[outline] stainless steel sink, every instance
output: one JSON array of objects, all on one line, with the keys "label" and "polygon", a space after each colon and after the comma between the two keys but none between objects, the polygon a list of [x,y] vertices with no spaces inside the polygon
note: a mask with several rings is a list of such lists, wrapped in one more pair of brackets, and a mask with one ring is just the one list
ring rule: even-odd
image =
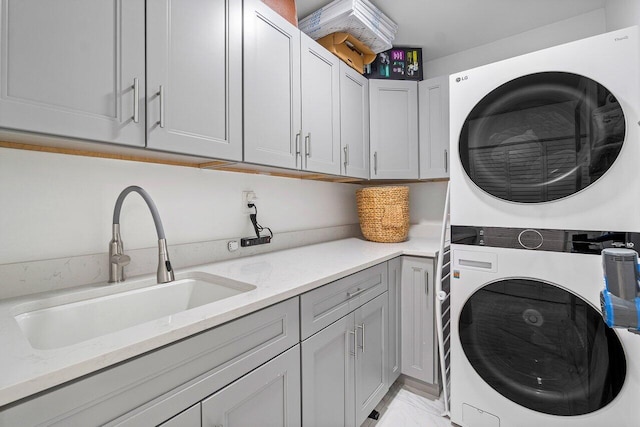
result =
[{"label": "stainless steel sink", "polygon": [[137,325],[169,316],[253,290],[256,286],[200,272],[192,272],[178,277],[174,282],[153,285],[154,279],[136,283],[137,289],[90,298],[84,295],[83,299],[65,304],[55,305],[55,300],[37,302],[40,308],[15,314],[15,319],[33,348],[45,350],[61,348],[128,328]]}]

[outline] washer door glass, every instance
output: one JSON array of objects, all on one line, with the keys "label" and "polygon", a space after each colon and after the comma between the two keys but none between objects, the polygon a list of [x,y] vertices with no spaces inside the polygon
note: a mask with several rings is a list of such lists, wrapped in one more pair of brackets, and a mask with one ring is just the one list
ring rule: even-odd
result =
[{"label": "washer door glass", "polygon": [[467,174],[476,185],[489,194],[508,201],[527,203],[546,202],[570,196],[598,180],[612,165],[619,154],[625,138],[626,125],[623,111],[614,96],[602,85],[584,76],[560,72],[544,72],[525,76],[511,81],[497,88],[482,99],[469,114],[461,131],[459,149],[462,164]]},{"label": "washer door glass", "polygon": [[598,312],[577,296],[551,284],[525,279],[509,279],[492,283],[475,292],[464,306],[460,317],[459,330],[461,343],[467,359],[482,379],[503,396],[520,405],[536,411],[554,415],[572,416],[585,414],[598,410],[612,401],[621,390],[626,374],[626,361],[621,344],[615,333],[606,326]]}]

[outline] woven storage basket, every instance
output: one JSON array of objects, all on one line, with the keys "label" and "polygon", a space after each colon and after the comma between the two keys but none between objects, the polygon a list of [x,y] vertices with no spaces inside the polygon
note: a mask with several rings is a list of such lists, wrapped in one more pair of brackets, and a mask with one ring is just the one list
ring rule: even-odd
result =
[{"label": "woven storage basket", "polygon": [[363,235],[367,240],[386,243],[401,242],[407,239],[409,224],[409,188],[405,186],[393,186],[391,187],[370,187],[357,190],[356,195],[360,225]]}]

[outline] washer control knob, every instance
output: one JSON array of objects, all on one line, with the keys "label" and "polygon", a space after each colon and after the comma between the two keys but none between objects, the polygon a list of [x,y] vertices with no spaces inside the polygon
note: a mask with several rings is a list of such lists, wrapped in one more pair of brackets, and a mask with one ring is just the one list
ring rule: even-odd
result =
[{"label": "washer control knob", "polygon": [[526,249],[531,249],[531,250],[540,248],[542,246],[544,239],[542,235],[539,231],[532,229],[526,229],[521,232],[518,236],[518,241],[521,246]]}]

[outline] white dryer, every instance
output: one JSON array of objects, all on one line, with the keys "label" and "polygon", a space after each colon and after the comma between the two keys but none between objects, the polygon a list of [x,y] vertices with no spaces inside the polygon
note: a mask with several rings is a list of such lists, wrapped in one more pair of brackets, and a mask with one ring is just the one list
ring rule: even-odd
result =
[{"label": "white dryer", "polygon": [[640,187],[640,81],[638,27],[632,27],[539,51],[455,74],[450,77],[451,193],[451,224],[558,229],[640,231],[640,198],[637,191]]},{"label": "white dryer", "polygon": [[[451,421],[465,427],[595,427],[604,426],[637,427],[640,422],[640,337],[625,330],[608,329],[601,317],[598,292],[604,287],[600,255],[554,251],[562,245],[558,241],[540,242],[539,250],[479,246],[480,229],[474,238],[467,230],[465,244],[452,244],[451,310]],[[521,247],[518,237],[529,230],[501,230],[490,233],[507,246]],[[566,245],[573,246],[572,236],[567,235]]]}]

